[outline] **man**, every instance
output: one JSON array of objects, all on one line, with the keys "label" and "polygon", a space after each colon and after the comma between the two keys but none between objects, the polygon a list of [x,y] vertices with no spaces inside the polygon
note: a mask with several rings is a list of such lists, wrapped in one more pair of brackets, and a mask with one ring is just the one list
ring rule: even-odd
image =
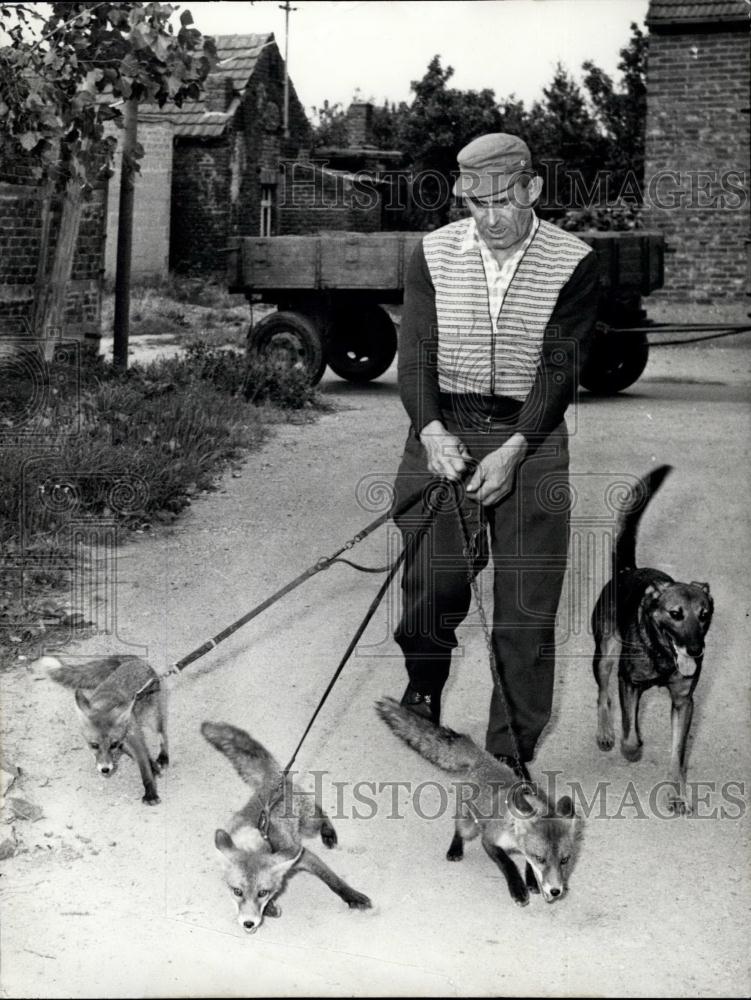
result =
[{"label": "man", "polygon": [[[425,235],[408,266],[399,347],[399,388],[411,425],[396,483],[396,505],[438,476],[458,484],[462,510],[472,539],[472,572],[475,576],[488,562],[488,537],[494,565],[492,642],[513,717],[507,720],[501,696],[493,689],[485,747],[498,758],[515,765],[516,749],[509,722],[517,738],[522,763],[530,760],[551,711],[554,663],[554,625],[566,565],[569,515],[567,430],[563,414],[576,393],[578,376],[595,321],[598,293],[596,258],[590,247],[575,236],[537,218],[533,208],[543,184],[533,169],[529,149],[519,137],[495,132],[473,140],[458,155],[460,173],[453,192],[463,198],[471,216]],[[430,501],[426,499],[396,518],[405,540],[414,540],[403,574],[403,613],[395,637],[404,654],[409,683],[401,703],[438,723],[441,693],[448,677],[457,628],[469,610],[471,595],[465,541],[457,511],[444,503],[421,538],[415,535]]]}]

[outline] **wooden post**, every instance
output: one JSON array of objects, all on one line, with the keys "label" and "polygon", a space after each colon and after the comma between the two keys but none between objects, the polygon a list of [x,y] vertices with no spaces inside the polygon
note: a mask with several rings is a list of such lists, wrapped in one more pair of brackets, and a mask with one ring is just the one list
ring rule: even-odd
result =
[{"label": "wooden post", "polygon": [[128,364],[129,317],[130,305],[132,244],[135,176],[133,156],[137,140],[138,102],[132,99],[125,104],[119,201],[114,314],[114,336],[113,359],[114,366],[118,371],[126,372]]},{"label": "wooden post", "polygon": [[42,307],[35,311],[36,334],[43,342],[45,359],[49,361],[53,357],[55,340],[61,336],[64,322],[67,294],[79,231],[82,209],[82,192],[80,180],[74,176],[69,179],[64,190],[60,222],[54,257],[47,290]]}]

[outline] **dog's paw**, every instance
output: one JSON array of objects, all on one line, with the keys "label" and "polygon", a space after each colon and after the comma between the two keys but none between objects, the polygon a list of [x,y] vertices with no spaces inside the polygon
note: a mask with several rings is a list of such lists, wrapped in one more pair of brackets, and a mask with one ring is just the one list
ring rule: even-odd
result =
[{"label": "dog's paw", "polygon": [[156,763],[160,769],[162,769],[168,766],[170,762],[169,756],[167,752],[162,749],[159,754],[156,760]]},{"label": "dog's paw", "polygon": [[523,907],[529,905],[530,900],[529,893],[525,892],[524,894],[520,893],[516,893],[512,895],[513,900],[518,906]]},{"label": "dog's paw", "polygon": [[153,775],[156,777],[160,776],[162,772],[162,767],[160,763],[158,757],[156,760],[152,759],[149,761]]},{"label": "dog's paw", "polygon": [[640,760],[642,756],[642,748],[641,744],[636,744],[628,743],[622,740],[620,748],[624,758],[631,762],[635,762]]},{"label": "dog's paw", "polygon": [[155,806],[161,803],[161,799],[156,792],[147,792],[142,798],[142,802],[147,805],[151,806]]},{"label": "dog's paw", "polygon": [[353,891],[346,901],[350,909],[361,910],[372,909],[372,903],[370,899],[363,894],[356,891]]},{"label": "dog's paw", "polygon": [[450,847],[446,854],[446,859],[450,862],[458,862],[463,860],[464,855],[463,848],[455,849]]}]

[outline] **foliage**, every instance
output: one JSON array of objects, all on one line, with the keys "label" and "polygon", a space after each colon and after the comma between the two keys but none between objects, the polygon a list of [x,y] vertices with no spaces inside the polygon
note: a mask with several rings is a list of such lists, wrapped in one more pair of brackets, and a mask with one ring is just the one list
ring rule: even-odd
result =
[{"label": "foliage", "polygon": [[50,12],[45,18],[33,5],[0,3],[0,31],[10,40],[0,51],[0,116],[5,120],[0,139],[0,156],[21,148],[30,154],[37,172],[56,168],[61,158],[70,173],[84,182],[90,179],[91,169],[112,157],[115,140],[104,138],[106,122],[123,123],[122,102],[133,100],[164,105],[168,100],[180,105],[186,98],[196,98],[216,56],[214,44],[193,27],[190,11],[183,11],[177,33],[170,19],[178,8],[171,3],[118,2],[54,2],[48,5]]},{"label": "foliage", "polygon": [[636,23],[632,23],[629,44],[621,49],[618,67],[622,74],[622,86],[618,90],[609,76],[591,61],[585,62],[582,67],[585,72],[584,82],[595,110],[596,119],[608,143],[603,166],[612,171],[619,190],[626,180],[628,172],[632,172],[640,188],[643,184],[646,105],[646,69],[648,40]]},{"label": "foliage", "polygon": [[347,126],[347,113],[340,103],[331,103],[325,99],[322,106],[312,108],[314,123],[312,134],[314,148],[329,147],[345,147],[348,141]]}]

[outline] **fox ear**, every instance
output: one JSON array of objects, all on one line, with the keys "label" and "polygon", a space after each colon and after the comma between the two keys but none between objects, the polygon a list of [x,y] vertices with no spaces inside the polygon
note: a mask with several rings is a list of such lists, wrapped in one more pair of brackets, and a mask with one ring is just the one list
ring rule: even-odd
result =
[{"label": "fox ear", "polygon": [[576,815],[572,798],[569,796],[564,796],[558,800],[556,807],[556,811],[560,817],[572,818]]},{"label": "fox ear", "polygon": [[273,869],[273,873],[282,875],[286,874],[300,859],[303,852],[303,847],[298,852],[294,853],[284,852],[279,852],[275,856],[276,863]]},{"label": "fox ear", "polygon": [[699,588],[705,592],[708,596],[710,593],[710,587],[709,583],[705,582],[692,581],[691,585]]},{"label": "fox ear", "polygon": [[509,800],[509,804],[514,811],[520,816],[526,818],[532,816],[535,812],[535,806],[526,798],[526,794],[533,791],[530,785],[520,781],[512,790]]},{"label": "fox ear", "polygon": [[85,716],[87,716],[90,709],[90,703],[84,692],[80,687],[75,690],[75,700],[78,710]]},{"label": "fox ear", "polygon": [[215,847],[219,852],[228,857],[232,855],[237,850],[230,835],[222,829],[217,829],[215,832]]},{"label": "fox ear", "polygon": [[130,718],[135,704],[135,697],[125,708],[121,709],[119,713],[112,721],[113,726],[125,726]]}]

